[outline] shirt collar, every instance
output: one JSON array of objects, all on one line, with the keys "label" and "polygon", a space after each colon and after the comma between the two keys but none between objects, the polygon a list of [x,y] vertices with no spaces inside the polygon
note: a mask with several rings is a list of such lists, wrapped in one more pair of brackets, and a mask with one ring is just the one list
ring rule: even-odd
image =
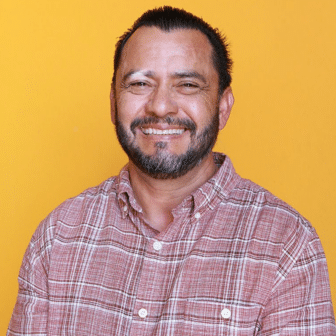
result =
[{"label": "shirt collar", "polygon": [[[220,153],[214,152],[214,159],[219,168],[215,175],[200,187],[192,194],[186,197],[186,199],[172,212],[177,212],[182,208],[188,207],[191,211],[196,212],[204,211],[207,208],[211,208],[215,207],[217,203],[227,198],[232,189],[234,188],[239,178],[235,171],[231,161],[228,156]],[[130,181],[128,169],[128,164],[122,168],[116,179],[116,186],[118,202],[124,217],[127,213],[128,208],[131,207],[137,212],[143,212],[140,206],[136,201]]]},{"label": "shirt collar", "polygon": [[128,168],[128,164],[126,164],[121,170],[119,174],[116,179],[116,186],[117,196],[118,202],[122,212],[122,217],[124,218],[127,214],[129,207],[132,207],[135,211],[140,212],[142,212],[142,209],[135,199],[133,190],[130,181],[129,173]]},{"label": "shirt collar", "polygon": [[194,201],[194,211],[197,212],[204,210],[204,208],[213,208],[220,202],[227,198],[230,193],[237,183],[239,178],[239,177],[236,173],[232,163],[229,157],[221,153],[213,152],[214,159],[216,164],[219,168],[215,175],[212,177],[200,187],[192,194]]}]

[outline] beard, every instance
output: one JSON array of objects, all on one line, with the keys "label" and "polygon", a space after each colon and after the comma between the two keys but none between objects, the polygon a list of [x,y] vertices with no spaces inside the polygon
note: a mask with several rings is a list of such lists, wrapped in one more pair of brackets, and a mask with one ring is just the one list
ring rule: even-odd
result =
[{"label": "beard", "polygon": [[219,128],[219,113],[218,108],[212,119],[206,127],[198,135],[196,131],[196,126],[194,122],[188,119],[178,119],[168,116],[164,118],[160,118],[153,116],[135,119],[131,124],[130,128],[134,136],[136,127],[148,124],[166,123],[170,125],[174,125],[181,126],[190,131],[190,143],[185,153],[181,154],[173,154],[168,152],[165,148],[170,145],[168,141],[159,141],[155,144],[156,150],[155,154],[151,155],[147,155],[136,145],[135,140],[132,141],[130,136],[125,128],[119,120],[116,107],[116,122],[115,124],[117,137],[119,142],[131,161],[144,173],[156,179],[174,179],[182,176],[201,163],[204,158],[210,153],[217,139]]}]

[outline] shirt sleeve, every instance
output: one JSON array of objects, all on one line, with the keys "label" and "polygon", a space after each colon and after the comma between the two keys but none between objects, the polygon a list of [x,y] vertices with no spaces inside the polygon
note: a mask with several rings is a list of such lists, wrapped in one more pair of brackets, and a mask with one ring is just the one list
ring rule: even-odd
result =
[{"label": "shirt sleeve", "polygon": [[[327,265],[323,249],[317,235],[314,230],[306,246],[295,261],[294,265],[288,273],[282,269],[279,269],[279,277],[283,278],[275,288],[264,310],[260,335],[265,336],[272,335],[291,336],[312,335],[310,336],[326,335],[331,336],[336,335],[335,321],[331,299]],[[289,259],[294,258],[288,255]]]},{"label": "shirt sleeve", "polygon": [[24,256],[20,271],[18,280],[19,284],[19,289],[17,299],[9,326],[7,331],[7,335],[47,335],[48,317],[48,268],[49,252],[52,240],[49,236],[53,228],[45,229],[46,225],[49,222],[48,218],[42,222],[34,234]]}]

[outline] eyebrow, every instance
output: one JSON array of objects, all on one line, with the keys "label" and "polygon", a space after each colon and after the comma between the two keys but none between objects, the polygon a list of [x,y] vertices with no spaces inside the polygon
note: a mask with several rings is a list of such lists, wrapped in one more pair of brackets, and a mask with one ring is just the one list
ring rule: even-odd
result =
[{"label": "eyebrow", "polygon": [[[173,73],[171,77],[174,78],[195,78],[201,80],[206,85],[207,81],[205,77],[198,72],[194,71],[178,71]],[[146,76],[144,77],[154,78],[155,76],[155,72],[151,71],[131,70],[122,77],[122,82],[126,82],[131,76],[137,73],[141,73],[139,74]]]},{"label": "eyebrow", "polygon": [[124,82],[128,80],[129,78],[130,77],[135,74],[138,73],[145,76],[146,77],[153,78],[155,75],[156,74],[152,71],[148,71],[134,70],[130,70],[129,72],[125,74],[122,78],[122,82]]},{"label": "eyebrow", "polygon": [[207,82],[207,81],[205,77],[199,73],[195,71],[185,71],[181,72],[175,72],[172,77],[175,78],[195,78],[201,80],[205,85]]}]

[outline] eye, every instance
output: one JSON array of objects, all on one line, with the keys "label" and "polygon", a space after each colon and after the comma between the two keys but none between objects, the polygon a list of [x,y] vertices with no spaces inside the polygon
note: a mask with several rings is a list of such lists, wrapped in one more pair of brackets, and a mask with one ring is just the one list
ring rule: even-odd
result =
[{"label": "eye", "polygon": [[137,82],[131,82],[128,86],[129,90],[133,93],[136,94],[144,94],[150,91],[151,87],[151,86],[149,83],[140,81],[135,81]]},{"label": "eye", "polygon": [[184,83],[183,86],[186,87],[193,88],[194,87],[198,87],[198,86],[192,83]]},{"label": "eye", "polygon": [[145,82],[134,82],[136,83],[131,83],[130,86],[135,87],[143,87],[147,85]]},{"label": "eye", "polygon": [[177,89],[180,93],[185,94],[193,94],[198,92],[200,88],[200,87],[197,83],[191,82],[184,82],[179,84],[178,83]]}]

